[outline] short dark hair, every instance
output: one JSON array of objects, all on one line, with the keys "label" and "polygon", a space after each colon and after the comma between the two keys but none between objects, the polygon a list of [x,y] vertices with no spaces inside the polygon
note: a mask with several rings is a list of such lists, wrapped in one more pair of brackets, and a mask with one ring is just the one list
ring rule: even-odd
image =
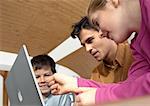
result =
[{"label": "short dark hair", "polygon": [[35,70],[41,69],[45,67],[50,67],[53,73],[57,73],[56,72],[55,66],[56,64],[53,59],[49,56],[45,54],[41,55],[34,56],[31,60],[31,63],[33,67],[34,71]]},{"label": "short dark hair", "polygon": [[72,24],[73,31],[71,33],[71,37],[74,38],[78,37],[79,38],[80,33],[82,29],[93,29],[97,31],[98,31],[98,29],[92,25],[89,21],[88,17],[86,16],[84,16],[81,20],[73,25]]}]

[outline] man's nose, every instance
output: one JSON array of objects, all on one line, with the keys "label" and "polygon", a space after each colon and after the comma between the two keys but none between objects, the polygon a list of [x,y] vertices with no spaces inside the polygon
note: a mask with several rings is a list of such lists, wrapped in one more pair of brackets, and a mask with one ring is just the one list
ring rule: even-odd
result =
[{"label": "man's nose", "polygon": [[92,46],[87,44],[85,44],[86,52],[89,52],[89,54],[92,49]]}]

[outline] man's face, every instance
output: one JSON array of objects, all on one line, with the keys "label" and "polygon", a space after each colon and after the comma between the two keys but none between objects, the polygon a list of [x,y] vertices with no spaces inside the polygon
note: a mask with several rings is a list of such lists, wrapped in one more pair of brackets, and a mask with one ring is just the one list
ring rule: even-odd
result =
[{"label": "man's face", "polygon": [[123,9],[119,5],[116,9],[112,4],[113,3],[108,2],[107,4],[106,2],[106,5],[104,9],[98,10],[94,12],[89,14],[90,21],[95,25],[101,29],[103,33],[105,32],[107,37],[115,41],[115,42],[120,43],[124,41],[129,37],[131,32],[129,32],[128,27],[127,19],[125,17],[123,13],[124,13]]},{"label": "man's face", "polygon": [[50,87],[48,86],[48,82],[46,82],[49,77],[53,74],[50,68],[41,68],[43,69],[39,69],[35,71],[35,75],[39,86],[42,93],[42,94],[46,94],[50,93]]},{"label": "man's face", "polygon": [[99,31],[99,32],[92,29],[82,29],[80,33],[80,37],[79,35],[81,43],[84,47],[85,47],[86,51],[90,53],[97,61],[100,61],[104,59],[108,56],[109,52],[111,52],[111,49],[115,42],[105,37],[101,37],[103,36],[101,31]]}]

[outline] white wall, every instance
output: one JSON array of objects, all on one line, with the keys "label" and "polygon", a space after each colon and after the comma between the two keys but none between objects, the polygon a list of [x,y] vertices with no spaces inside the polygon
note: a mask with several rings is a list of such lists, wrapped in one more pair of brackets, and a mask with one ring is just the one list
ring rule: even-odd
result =
[{"label": "white wall", "polygon": [[82,47],[78,38],[74,39],[71,37],[68,38],[62,43],[54,49],[49,53],[47,54],[53,58],[55,62],[56,62],[60,60],[73,52]]}]

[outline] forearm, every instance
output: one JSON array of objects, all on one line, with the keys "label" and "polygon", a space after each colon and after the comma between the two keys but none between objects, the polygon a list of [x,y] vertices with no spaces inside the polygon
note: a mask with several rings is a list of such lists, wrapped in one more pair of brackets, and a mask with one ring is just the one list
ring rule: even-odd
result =
[{"label": "forearm", "polygon": [[98,88],[110,86],[114,84],[115,83],[107,84],[103,84],[92,80],[81,78],[77,78],[77,81],[78,87],[91,87]]},{"label": "forearm", "polygon": [[135,80],[131,81],[126,81],[121,84],[116,84],[103,88],[97,88],[96,94],[95,98],[96,96],[96,103],[102,103],[110,101],[118,100],[126,98],[136,97],[137,96],[141,96],[145,95],[150,94],[150,73],[148,73],[140,77]]}]

